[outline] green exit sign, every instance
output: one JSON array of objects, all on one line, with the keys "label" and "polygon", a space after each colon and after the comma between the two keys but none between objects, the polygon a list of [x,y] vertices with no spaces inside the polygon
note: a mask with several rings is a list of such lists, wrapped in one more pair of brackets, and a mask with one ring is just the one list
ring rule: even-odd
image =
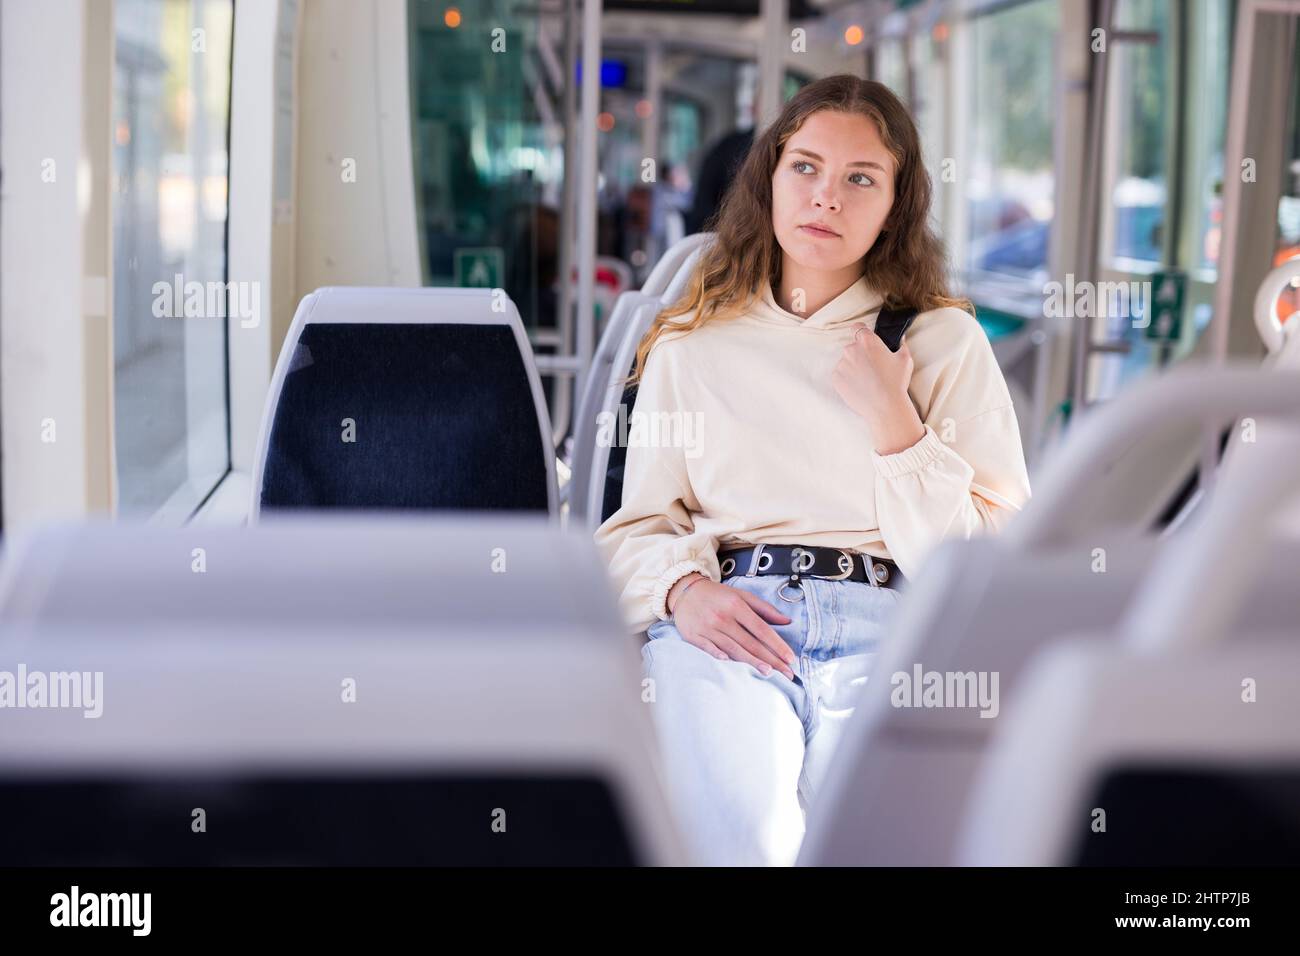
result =
[{"label": "green exit sign", "polygon": [[490,288],[499,288],[503,287],[504,265],[503,250],[499,247],[466,247],[455,250],[453,256],[454,273],[457,286],[465,287]]},{"label": "green exit sign", "polygon": [[1146,328],[1146,338],[1167,342],[1180,340],[1181,334],[1187,276],[1180,270],[1164,270],[1153,273],[1150,278],[1151,286],[1150,300],[1147,304],[1149,323]]}]

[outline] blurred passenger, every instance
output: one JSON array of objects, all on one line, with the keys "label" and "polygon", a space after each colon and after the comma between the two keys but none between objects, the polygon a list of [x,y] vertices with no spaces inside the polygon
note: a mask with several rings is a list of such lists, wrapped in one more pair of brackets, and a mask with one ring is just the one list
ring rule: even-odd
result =
[{"label": "blurred passenger", "polygon": [[710,222],[719,210],[726,191],[733,181],[754,139],[753,127],[728,133],[713,145],[702,160],[700,171],[696,181],[693,204],[686,216],[686,227],[687,235],[710,230]]}]

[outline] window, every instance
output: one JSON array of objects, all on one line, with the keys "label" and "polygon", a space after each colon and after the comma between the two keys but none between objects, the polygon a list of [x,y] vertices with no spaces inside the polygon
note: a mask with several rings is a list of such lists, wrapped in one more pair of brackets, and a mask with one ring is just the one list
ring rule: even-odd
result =
[{"label": "window", "polygon": [[937,155],[937,147],[943,141],[941,98],[943,65],[935,48],[946,41],[949,29],[946,23],[940,22],[930,29],[922,29],[912,34],[908,41],[915,79],[912,85],[909,107],[915,119],[922,142],[927,165],[933,180],[942,184],[941,156]]},{"label": "window", "polygon": [[1165,262],[1167,197],[1169,189],[1166,165],[1171,154],[1167,147],[1176,123],[1171,86],[1170,13],[1164,0],[1128,0],[1117,5],[1114,30],[1148,34],[1148,40],[1113,41],[1107,51],[1110,66],[1106,94],[1107,190],[1103,211],[1104,261],[1140,269],[1143,262],[1155,265]]},{"label": "window", "polygon": [[1054,83],[1053,51],[1058,17],[1057,4],[1049,0],[1034,0],[975,18],[969,25],[971,71],[967,85],[969,99],[961,121],[967,123],[966,206],[968,244],[963,264],[973,284],[1010,280],[1040,296],[1048,275],[1048,243],[1054,211],[1053,124],[1051,91]]},{"label": "window", "polygon": [[[1216,275],[1222,214],[1223,173],[1232,25],[1232,0],[1206,0],[1196,6],[1190,24],[1189,53],[1196,68],[1189,70],[1189,100],[1185,109],[1188,126],[1188,163],[1184,185],[1184,202],[1187,214],[1182,217],[1181,254],[1183,260],[1200,272],[1198,279],[1213,283]],[[1209,320],[1207,301],[1204,321]]]},{"label": "window", "polygon": [[[115,0],[114,17],[116,48],[113,117],[113,299],[115,447],[120,514],[148,514],[178,524],[194,512],[229,468],[226,344],[226,317],[241,301],[225,287],[229,94],[233,8],[232,0]],[[242,305],[251,305],[252,293],[242,296]]]},{"label": "window", "polygon": [[[559,260],[559,206],[563,177],[563,99],[542,82],[536,49],[546,43],[561,61],[565,50],[558,33],[542,34],[536,14],[521,13],[497,0],[452,8],[412,0],[408,3],[412,110],[418,225],[424,256],[424,281],[430,285],[503,287],[514,301],[526,326],[554,328]],[[524,54],[504,56],[493,53],[490,33],[495,26],[505,30],[508,47]]]},{"label": "window", "polygon": [[1103,281],[1143,284],[1158,270],[1175,269],[1184,275],[1180,335],[1170,343],[1148,337],[1148,329],[1128,315],[1112,315],[1094,330],[1094,338],[1128,350],[1092,355],[1088,368],[1089,400],[1106,400],[1128,383],[1190,354],[1211,319],[1218,260],[1231,31],[1231,0],[1204,0],[1195,4],[1171,5],[1158,0],[1120,0],[1115,10],[1115,28],[1130,35],[1107,45],[1112,69],[1107,77],[1102,229],[1099,249]]},{"label": "window", "polygon": [[876,58],[876,79],[888,87],[905,103],[910,100],[910,86],[908,76],[907,47],[908,37],[903,36],[891,38],[882,39],[875,48]]}]

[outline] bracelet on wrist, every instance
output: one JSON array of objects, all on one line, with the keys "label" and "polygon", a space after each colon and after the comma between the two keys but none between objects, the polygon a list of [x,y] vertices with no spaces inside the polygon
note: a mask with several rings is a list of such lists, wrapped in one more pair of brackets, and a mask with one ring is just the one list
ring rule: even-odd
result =
[{"label": "bracelet on wrist", "polygon": [[679,603],[683,595],[696,583],[706,578],[698,572],[691,572],[698,575],[695,579],[686,584],[677,594],[677,598],[674,602],[674,607],[670,610],[670,614],[675,614],[675,608]]}]

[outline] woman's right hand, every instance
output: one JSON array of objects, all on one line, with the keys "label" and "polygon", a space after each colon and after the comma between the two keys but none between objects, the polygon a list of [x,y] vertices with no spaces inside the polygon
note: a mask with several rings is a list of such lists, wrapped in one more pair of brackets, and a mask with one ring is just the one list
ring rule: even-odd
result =
[{"label": "woman's right hand", "polygon": [[793,681],[795,675],[790,665],[795,661],[795,653],[770,625],[791,623],[791,619],[763,599],[742,589],[729,587],[701,575],[691,574],[675,584],[669,602],[674,624],[687,642],[722,660],[732,659],[751,664],[767,677],[774,666]]}]

